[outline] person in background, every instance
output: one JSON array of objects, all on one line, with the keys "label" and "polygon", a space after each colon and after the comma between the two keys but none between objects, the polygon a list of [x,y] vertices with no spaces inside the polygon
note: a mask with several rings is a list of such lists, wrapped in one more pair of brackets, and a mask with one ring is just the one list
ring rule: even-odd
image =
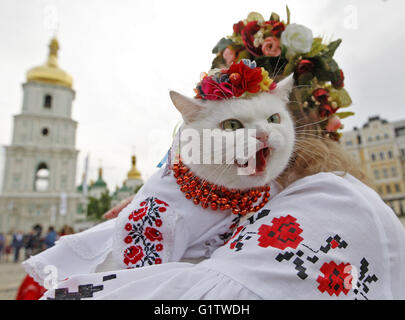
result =
[{"label": "person in background", "polygon": [[33,236],[33,250],[32,255],[36,255],[37,254],[45,249],[46,249],[44,242],[44,238],[41,237],[42,231],[42,226],[38,224],[33,227],[34,238]]},{"label": "person in background", "polygon": [[2,232],[1,234],[0,232],[0,263],[2,260],[2,258],[5,247],[5,237]]},{"label": "person in background", "polygon": [[10,230],[5,236],[5,245],[4,258],[5,262],[9,262],[10,260],[10,258],[9,258],[12,251],[12,234],[13,234]]},{"label": "person in background", "polygon": [[75,233],[73,228],[72,227],[68,225],[64,225],[60,232],[59,233],[60,236],[64,236],[66,235],[73,234]]},{"label": "person in background", "polygon": [[23,243],[24,237],[22,231],[19,231],[13,235],[12,246],[14,250],[14,263],[17,263],[19,260],[19,256],[21,247],[23,247],[24,241]]},{"label": "person in background", "polygon": [[53,227],[51,225],[48,230],[48,232],[45,238],[45,244],[47,248],[54,246],[55,242],[56,241],[58,236]]},{"label": "person in background", "polygon": [[31,231],[26,235],[25,240],[25,259],[28,259],[33,253],[34,248],[35,236],[34,231]]}]

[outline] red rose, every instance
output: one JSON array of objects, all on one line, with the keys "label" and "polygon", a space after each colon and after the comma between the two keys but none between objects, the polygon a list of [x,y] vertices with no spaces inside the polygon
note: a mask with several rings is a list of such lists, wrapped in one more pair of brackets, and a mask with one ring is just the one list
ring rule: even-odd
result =
[{"label": "red rose", "polygon": [[144,234],[148,240],[149,239],[151,241],[162,241],[163,239],[161,232],[160,232],[156,229],[151,227],[147,227],[145,230]]},{"label": "red rose", "polygon": [[243,21],[239,21],[239,22],[233,25],[233,30],[235,34],[240,34],[242,30],[245,26]]},{"label": "red rose", "polygon": [[306,72],[310,72],[314,69],[313,68],[314,65],[312,61],[306,59],[302,59],[298,64],[296,70],[298,75],[300,75]]},{"label": "red rose", "polygon": [[201,88],[202,92],[204,95],[204,99],[211,100],[220,100],[229,98],[233,96],[232,87],[230,83],[226,82],[218,83],[215,81],[210,77],[205,77],[201,82]]},{"label": "red rose", "polygon": [[327,117],[332,114],[336,112],[337,108],[336,110],[332,108],[329,104],[324,104],[319,107],[319,114],[321,118]]},{"label": "red rose", "polygon": [[314,91],[312,95],[314,96],[315,100],[321,103],[321,104],[325,104],[328,102],[329,94],[328,90],[321,88],[319,88]]},{"label": "red rose", "polygon": [[165,212],[167,209],[164,207],[159,207],[158,211],[159,209],[159,212]]},{"label": "red rose", "polygon": [[324,275],[322,276],[318,276],[317,281],[319,284],[318,288],[323,294],[326,290],[331,297],[334,293],[337,297],[342,291],[346,296],[352,287],[352,284],[351,284],[353,277],[350,272],[351,270],[351,265],[348,263],[342,263],[338,265],[333,261],[323,264],[320,270]]},{"label": "red rose", "polygon": [[271,31],[275,36],[279,37],[281,33],[285,30],[285,26],[282,22],[274,21],[270,21],[268,22],[272,25],[272,29]]},{"label": "red rose", "polygon": [[303,231],[300,227],[295,218],[289,215],[285,217],[275,218],[272,221],[273,226],[266,225],[264,224],[259,227],[259,233],[260,237],[258,240],[260,246],[265,248],[271,246],[283,250],[288,247],[295,249],[298,245],[303,239],[300,235]]},{"label": "red rose", "polygon": [[155,220],[155,224],[158,228],[159,227],[162,225],[162,220],[158,219]]},{"label": "red rose", "polygon": [[251,21],[242,29],[241,34],[243,42],[246,48],[252,55],[257,56],[261,56],[262,54],[261,46],[257,47],[257,48],[253,45],[254,41],[254,34],[256,34],[258,30],[259,31],[260,27],[257,22],[258,21]]},{"label": "red rose", "polygon": [[333,86],[338,89],[343,88],[344,86],[344,74],[342,70],[340,69],[339,71],[340,75],[339,80],[338,80],[334,82],[333,81]]},{"label": "red rose", "polygon": [[139,261],[144,257],[144,254],[141,246],[131,246],[125,250],[124,257],[124,262],[127,266],[129,263],[134,264]]},{"label": "red rose", "polygon": [[159,243],[159,244],[156,245],[156,250],[159,251],[163,250],[163,245]]},{"label": "red rose", "polygon": [[137,221],[141,219],[145,216],[148,209],[148,207],[144,207],[137,210],[135,210],[129,215],[129,219],[134,219],[132,220]]},{"label": "red rose", "polygon": [[132,225],[129,223],[128,222],[125,226],[125,230],[130,231],[132,230]]},{"label": "red rose", "polygon": [[160,258],[156,258],[155,260],[155,264],[161,264],[162,263],[162,259]]},{"label": "red rose", "polygon": [[262,80],[262,73],[261,68],[250,68],[241,61],[238,63],[233,63],[230,67],[227,72],[231,81],[234,95],[237,97],[241,96],[243,93],[247,91],[251,93],[256,93],[260,91],[260,86],[259,84]]}]

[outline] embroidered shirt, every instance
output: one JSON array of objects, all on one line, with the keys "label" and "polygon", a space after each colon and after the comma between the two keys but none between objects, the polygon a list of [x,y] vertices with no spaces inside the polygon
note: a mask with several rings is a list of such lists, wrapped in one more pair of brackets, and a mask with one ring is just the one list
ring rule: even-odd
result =
[{"label": "embroidered shirt", "polygon": [[[320,173],[296,181],[271,199],[265,207],[247,220],[239,224],[228,241],[213,252],[209,258],[197,264],[174,262],[131,269],[72,276],[58,284],[58,288],[47,292],[43,299],[81,299],[85,298],[104,299],[405,299],[405,231],[395,214],[374,191],[350,175],[340,175],[332,173]],[[148,239],[153,245],[161,234],[151,232]],[[130,251],[127,259],[132,259],[139,253]],[[195,225],[189,228],[189,234],[193,232]],[[176,251],[176,243],[174,243],[172,257]],[[124,224],[118,221],[117,227]]]}]

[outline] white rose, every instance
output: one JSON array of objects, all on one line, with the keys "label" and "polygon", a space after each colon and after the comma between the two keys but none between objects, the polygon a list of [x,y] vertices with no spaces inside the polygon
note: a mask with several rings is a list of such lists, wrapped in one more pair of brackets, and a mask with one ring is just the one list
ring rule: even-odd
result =
[{"label": "white rose", "polygon": [[291,57],[298,53],[306,53],[310,51],[312,46],[313,39],[313,35],[312,31],[308,28],[302,25],[296,24],[289,24],[282,33],[281,38],[281,43],[286,46],[287,50],[287,58]]}]

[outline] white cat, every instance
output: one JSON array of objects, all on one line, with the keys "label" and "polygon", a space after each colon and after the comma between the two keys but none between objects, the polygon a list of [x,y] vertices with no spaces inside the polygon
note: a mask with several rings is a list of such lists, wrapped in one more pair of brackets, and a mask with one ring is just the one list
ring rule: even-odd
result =
[{"label": "white cat", "polygon": [[[288,96],[294,82],[293,78],[289,77],[280,82],[275,90],[270,93],[264,92],[245,99],[234,98],[217,101],[190,99],[174,91],[170,91],[170,96],[175,106],[181,113],[185,123],[182,128],[183,132],[197,131],[202,138],[204,130],[210,129],[213,139],[212,145],[222,146],[216,153],[210,152],[211,165],[203,163],[203,157],[211,148],[206,148],[204,153],[204,147],[207,142],[194,137],[181,150],[181,157],[184,163],[198,176],[218,185],[224,186],[228,188],[243,189],[264,185],[277,177],[286,167],[294,149],[295,135],[294,124],[287,108]],[[186,154],[190,149],[194,151],[200,149],[200,163],[192,163]],[[240,167],[246,167],[254,157],[255,165],[250,175],[241,174]],[[244,154],[240,154],[235,146],[240,142],[243,146]],[[229,151],[235,157],[226,162],[225,154]],[[227,143],[222,143],[225,135]],[[218,164],[214,164],[214,160],[220,160]]]}]

